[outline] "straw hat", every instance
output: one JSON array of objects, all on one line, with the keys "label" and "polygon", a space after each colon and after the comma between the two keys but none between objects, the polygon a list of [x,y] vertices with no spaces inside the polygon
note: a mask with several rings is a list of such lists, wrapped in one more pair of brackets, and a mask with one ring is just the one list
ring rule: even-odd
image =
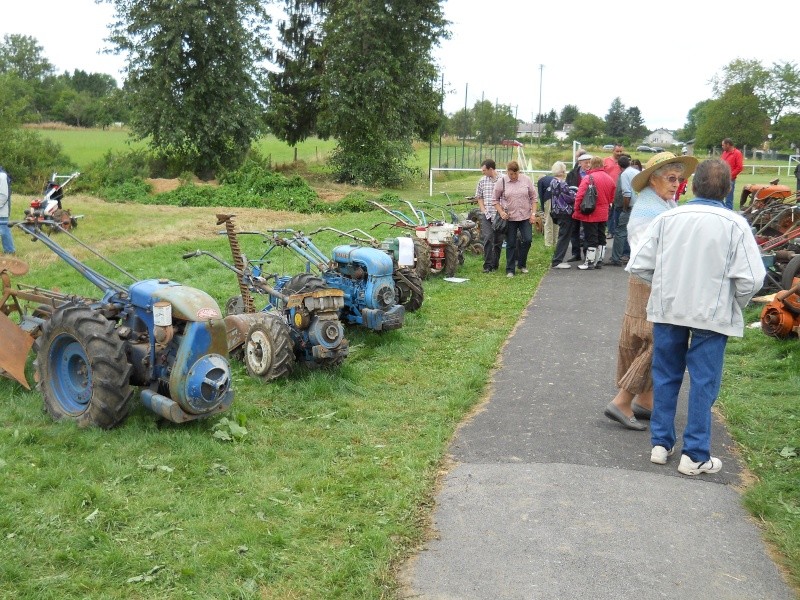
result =
[{"label": "straw hat", "polygon": [[650,177],[654,171],[668,164],[683,164],[685,168],[683,176],[686,179],[693,174],[699,161],[693,156],[677,156],[670,152],[661,152],[653,156],[646,164],[644,169],[633,178],[632,183],[633,190],[640,193],[647,185]]}]

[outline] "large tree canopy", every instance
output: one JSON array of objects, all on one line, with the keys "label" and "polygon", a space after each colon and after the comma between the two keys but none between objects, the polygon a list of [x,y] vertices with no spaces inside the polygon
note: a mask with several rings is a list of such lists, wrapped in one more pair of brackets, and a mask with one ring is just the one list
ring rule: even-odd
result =
[{"label": "large tree canopy", "polygon": [[279,27],[283,48],[277,57],[289,70],[271,77],[270,106],[267,118],[274,133],[292,144],[315,132],[323,137],[332,136],[339,142],[330,162],[339,181],[392,185],[399,183],[407,174],[407,161],[412,152],[412,139],[430,137],[440,124],[439,108],[441,100],[436,69],[432,59],[432,49],[447,32],[439,0],[400,0],[388,3],[376,0],[286,0],[287,18]]},{"label": "large tree canopy", "polygon": [[105,0],[115,6],[117,21],[113,24],[110,40],[118,50],[128,54],[126,87],[131,107],[130,127],[137,137],[148,140],[155,151],[180,169],[189,169],[204,178],[211,178],[218,169],[240,164],[254,139],[261,134],[261,112],[258,97],[263,85],[265,73],[261,65],[269,56],[266,28],[269,22],[263,2],[256,0],[187,0],[180,2],[164,0]]},{"label": "large tree canopy", "polygon": [[759,147],[766,138],[769,126],[769,117],[761,107],[757,97],[746,82],[731,86],[718,100],[711,101],[702,111],[702,119],[698,124],[696,136],[696,147],[709,148],[719,145],[723,138],[730,137],[737,146],[747,145],[753,147]]}]

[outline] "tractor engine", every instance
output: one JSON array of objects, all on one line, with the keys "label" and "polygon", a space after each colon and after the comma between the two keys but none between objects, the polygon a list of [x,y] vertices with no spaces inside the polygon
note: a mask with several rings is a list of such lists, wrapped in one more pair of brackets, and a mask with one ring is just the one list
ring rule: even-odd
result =
[{"label": "tractor engine", "polygon": [[327,284],[343,291],[345,295],[345,320],[349,323],[357,323],[377,331],[402,328],[404,320],[405,307],[396,304],[395,287],[393,276],[394,268],[392,258],[381,250],[353,245],[343,245],[335,247],[332,251],[334,270],[322,274]]},{"label": "tractor engine", "polygon": [[133,370],[131,383],[146,388],[141,391],[141,401],[146,407],[172,422],[184,422],[206,417],[227,410],[233,401],[230,370],[227,358],[227,337],[225,324],[216,301],[205,292],[163,279],[136,282],[129,290],[132,309],[118,328],[118,334],[128,342],[127,347]]}]

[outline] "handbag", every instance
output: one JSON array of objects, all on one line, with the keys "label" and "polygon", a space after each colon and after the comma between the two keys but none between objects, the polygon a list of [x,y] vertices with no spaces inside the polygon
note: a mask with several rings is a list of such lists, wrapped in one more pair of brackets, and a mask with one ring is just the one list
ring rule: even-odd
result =
[{"label": "handbag", "polygon": [[[492,228],[495,233],[505,233],[507,229],[507,220],[500,216],[499,212],[495,212],[495,213],[492,219]],[[502,180],[503,184],[503,193],[501,194],[504,198],[505,188],[505,180],[504,176]]]},{"label": "handbag", "polygon": [[593,213],[596,207],[597,201],[597,189],[593,180],[593,176],[589,175],[589,183],[584,196],[581,202],[580,209],[581,214],[588,215]]},{"label": "handbag", "polygon": [[494,232],[499,233],[505,233],[507,226],[507,220],[502,218],[498,212],[496,212],[492,219],[492,228]]}]

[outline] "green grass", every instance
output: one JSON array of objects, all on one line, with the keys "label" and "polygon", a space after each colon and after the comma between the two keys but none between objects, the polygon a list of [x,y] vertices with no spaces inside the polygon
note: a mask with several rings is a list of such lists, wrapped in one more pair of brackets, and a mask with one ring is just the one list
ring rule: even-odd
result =
[{"label": "green grass", "polygon": [[[231,413],[249,430],[242,442],[226,443],[213,438],[215,419],[181,426],[158,424],[154,416],[139,406],[122,426],[110,432],[78,430],[68,423],[54,423],[42,412],[40,396],[6,380],[0,381],[0,470],[5,484],[0,488],[0,538],[5,542],[0,569],[0,598],[381,598],[395,595],[394,567],[422,540],[437,471],[455,427],[481,398],[497,353],[550,262],[539,238],[532,256],[531,275],[484,286],[480,257],[470,255],[460,273],[471,281],[453,285],[436,278],[425,283],[426,299],[421,311],[408,315],[404,329],[381,334],[348,328],[351,354],[338,372],[300,370],[290,378],[267,384],[248,378],[241,364],[233,367],[236,396]],[[117,251],[111,258],[140,276],[166,276],[209,291],[221,302],[237,292],[233,275],[208,259],[179,260],[182,253],[200,247],[229,255],[225,238],[210,240],[188,240],[145,249]],[[84,293],[92,288],[60,263],[38,269],[24,279]],[[80,225],[85,241],[124,235],[112,214],[131,207],[109,207],[111,212]],[[340,228],[375,223],[378,213],[336,218],[331,224]],[[245,253],[256,255],[258,240],[245,238]],[[18,238],[21,255],[37,245]],[[486,326],[486,303],[497,308]],[[329,249],[334,237],[319,241]],[[479,285],[483,299],[475,303]]]},{"label": "green grass", "polygon": [[[85,169],[91,163],[100,159],[109,151],[123,151],[129,148],[141,148],[146,144],[141,141],[132,141],[127,129],[113,128],[104,130],[96,129],[71,128],[67,129],[33,128],[41,135],[58,143],[63,147],[64,151],[80,169]],[[335,141],[311,138],[297,144],[297,159],[309,164],[322,163],[335,146]],[[270,157],[274,165],[278,166],[293,162],[295,157],[294,149],[270,134],[257,141],[256,146],[266,157]]]},{"label": "green grass", "polygon": [[[224,443],[213,438],[214,420],[181,426],[162,425],[140,406],[121,427],[111,432],[79,431],[69,424],[52,423],[42,411],[41,396],[0,378],[0,537],[3,541],[0,581],[0,598],[378,598],[396,596],[394,570],[423,538],[425,520],[431,508],[436,474],[455,427],[481,398],[499,350],[550,262],[539,236],[532,251],[532,276],[485,286],[479,258],[469,254],[460,273],[471,281],[457,285],[429,279],[422,311],[408,315],[404,329],[382,335],[350,329],[351,355],[337,373],[299,371],[289,379],[267,384],[250,379],[241,365],[233,365],[236,396],[231,414],[249,430],[242,442]],[[747,329],[744,340],[730,339],[719,405],[755,481],[744,490],[743,502],[761,523],[794,585],[800,589],[800,409],[797,403],[799,348],[797,340],[779,341]],[[229,257],[226,240],[213,237],[213,209],[168,209],[99,203],[70,196],[65,206],[87,216],[76,232],[87,242],[109,249],[110,257],[141,278],[163,276],[209,291],[221,304],[237,292],[233,275],[204,257],[182,262],[179,255],[200,247]],[[32,272],[25,281],[94,296],[97,290],[64,265],[43,259],[50,252],[17,235],[18,252],[31,260]],[[294,226],[309,231],[324,223],[344,229],[369,226],[385,217],[378,212],[329,218],[295,215]],[[444,177],[433,201],[444,202],[443,189],[455,200],[474,192],[475,174]],[[403,199],[428,199],[426,178],[397,192]],[[291,254],[275,257],[274,270],[298,270]],[[769,175],[741,175],[736,187],[769,180]],[[243,239],[248,256],[257,256],[262,247],[253,238]],[[28,200],[21,196],[12,208],[18,217]],[[342,240],[320,237],[320,245],[328,249]],[[374,231],[378,237],[393,235],[386,227]],[[87,262],[109,273],[95,258]]]},{"label": "green grass", "polygon": [[[747,329],[743,339],[730,338],[726,354],[725,374],[719,401],[731,432],[749,469],[755,476],[755,481],[744,490],[744,504],[763,526],[767,538],[780,552],[780,560],[796,587],[800,587],[800,408],[797,391],[800,387],[800,344],[797,339],[779,340],[765,336],[760,330]],[[748,322],[757,321],[760,313],[756,307],[747,312]]]}]

